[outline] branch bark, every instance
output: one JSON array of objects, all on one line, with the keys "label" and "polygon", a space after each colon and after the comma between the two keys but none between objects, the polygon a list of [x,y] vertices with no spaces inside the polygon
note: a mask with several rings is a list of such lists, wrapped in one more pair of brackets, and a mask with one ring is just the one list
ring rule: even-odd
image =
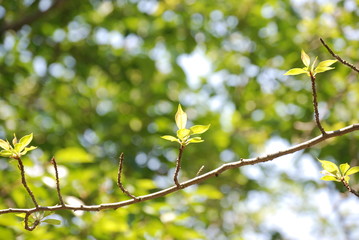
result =
[{"label": "branch bark", "polygon": [[[269,161],[288,154],[294,153],[301,150],[309,148],[328,139],[341,136],[359,130],[359,124],[354,124],[334,131],[328,131],[325,135],[321,135],[286,149],[259,157],[247,159],[241,159],[238,161],[224,164],[217,168],[211,171],[183,182],[180,186],[176,185],[150,194],[138,197],[134,199],[118,202],[101,204],[99,205],[83,205],[79,206],[69,205],[41,206],[26,209],[18,208],[11,208],[0,210],[0,214],[17,213],[26,213],[27,218],[33,213],[43,211],[47,211],[70,210],[75,211],[79,210],[86,211],[99,211],[107,209],[115,209],[134,204],[138,202],[142,202],[157,198],[159,198],[180,190],[180,189],[188,187],[195,184],[198,184],[210,178],[217,176],[226,171],[248,165],[252,165]],[[33,230],[37,226],[33,226],[29,229]]]}]

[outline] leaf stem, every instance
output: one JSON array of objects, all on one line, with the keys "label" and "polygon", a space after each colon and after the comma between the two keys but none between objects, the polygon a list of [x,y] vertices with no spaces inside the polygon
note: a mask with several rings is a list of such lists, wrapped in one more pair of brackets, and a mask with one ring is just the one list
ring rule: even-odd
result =
[{"label": "leaf stem", "polygon": [[137,197],[131,194],[123,185],[121,181],[122,170],[123,168],[124,155],[122,152],[119,159],[119,166],[117,179],[117,183],[118,187],[122,190],[122,192],[133,199],[137,199]]}]

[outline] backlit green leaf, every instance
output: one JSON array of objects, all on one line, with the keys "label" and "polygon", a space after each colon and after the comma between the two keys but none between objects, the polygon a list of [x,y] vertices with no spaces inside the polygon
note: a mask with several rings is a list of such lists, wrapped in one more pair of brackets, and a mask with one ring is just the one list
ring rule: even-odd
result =
[{"label": "backlit green leaf", "polygon": [[294,68],[292,69],[291,69],[284,74],[285,75],[296,75],[301,74],[309,72],[301,68]]},{"label": "backlit green leaf", "polygon": [[337,165],[329,161],[321,160],[318,159],[321,163],[324,170],[328,171],[328,172],[333,174],[336,175],[339,170]]},{"label": "backlit green leaf", "polygon": [[320,179],[326,181],[341,181],[339,180],[333,176],[324,176]]},{"label": "backlit green leaf", "polygon": [[61,221],[56,219],[46,219],[41,222],[43,222],[53,225],[60,225],[61,223]]},{"label": "backlit green leaf", "polygon": [[335,68],[331,67],[317,67],[316,69],[315,67],[314,74],[314,75],[318,73],[324,72]]},{"label": "backlit green leaf", "polygon": [[19,152],[20,152],[31,142],[33,138],[33,134],[32,133],[30,134],[25,136],[21,138],[19,142],[14,146],[16,151]]},{"label": "backlit green leaf", "polygon": [[351,168],[346,172],[346,174],[344,175],[348,176],[356,173],[359,172],[359,166],[356,166]]},{"label": "backlit green leaf", "polygon": [[184,129],[186,127],[187,119],[187,115],[182,109],[180,103],[178,106],[178,109],[175,116],[176,126],[177,124],[178,129]]},{"label": "backlit green leaf", "polygon": [[9,150],[4,150],[0,151],[0,156],[3,157],[9,157],[13,155],[13,153]]},{"label": "backlit green leaf", "polygon": [[192,132],[190,131],[192,130],[187,129],[183,128],[185,129],[179,129],[177,132],[177,136],[180,140],[184,140],[188,138]]},{"label": "backlit green leaf", "polygon": [[195,138],[191,138],[187,140],[186,144],[193,143],[199,143],[204,141],[205,140],[201,139],[201,137],[193,137]]},{"label": "backlit green leaf", "polygon": [[191,127],[190,129],[192,132],[192,134],[201,134],[205,132],[209,129],[210,125],[210,124],[206,125],[196,125]]},{"label": "backlit green leaf", "polygon": [[343,176],[347,175],[345,174],[348,170],[350,167],[351,166],[347,163],[343,163],[345,164],[340,164],[339,169],[340,167],[340,172],[342,173],[342,177]]},{"label": "backlit green leaf", "polygon": [[309,67],[310,63],[310,57],[306,54],[304,50],[301,50],[301,57],[303,64],[307,67]]},{"label": "backlit green leaf", "polygon": [[166,140],[170,141],[174,142],[172,141],[178,141],[178,139],[176,137],[168,135],[164,135],[166,136],[162,136],[160,137]]},{"label": "backlit green leaf", "polygon": [[338,61],[336,60],[327,60],[320,62],[317,67],[317,68],[322,67],[328,67],[335,63],[336,62]]},{"label": "backlit green leaf", "polygon": [[8,150],[10,148],[10,144],[8,142],[1,139],[0,140],[0,147],[4,149],[4,150]]}]

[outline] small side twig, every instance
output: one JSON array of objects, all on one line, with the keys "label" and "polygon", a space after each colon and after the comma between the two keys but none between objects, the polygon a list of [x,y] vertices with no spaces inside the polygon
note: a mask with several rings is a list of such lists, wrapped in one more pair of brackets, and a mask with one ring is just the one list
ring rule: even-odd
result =
[{"label": "small side twig", "polygon": [[124,155],[125,154],[121,153],[119,162],[119,166],[117,179],[117,183],[118,187],[122,190],[122,192],[133,199],[137,199],[137,197],[133,195],[126,189],[125,188],[122,183],[121,180],[122,171],[123,167]]},{"label": "small side twig", "polygon": [[40,221],[36,219],[32,225],[33,226],[29,226],[29,218],[32,213],[33,212],[27,212],[24,219],[25,227],[25,229],[29,231],[33,231],[40,223],[42,221]]},{"label": "small side twig", "polygon": [[179,149],[179,153],[177,158],[176,161],[176,167],[175,169],[174,178],[173,178],[175,183],[178,188],[182,188],[182,187],[178,180],[178,175],[181,168],[181,162],[183,151],[185,147],[184,145],[181,145]]},{"label": "small side twig", "polygon": [[200,169],[198,171],[196,175],[197,176],[199,176],[203,169],[204,169],[204,165],[202,165]]},{"label": "small side twig", "polygon": [[18,165],[20,170],[22,183],[25,188],[30,196],[36,208],[40,207],[39,206],[37,202],[33,193],[27,184],[25,176],[25,173],[24,166],[20,157],[16,158],[14,158],[18,161]]},{"label": "small side twig", "polygon": [[61,205],[63,206],[65,205],[62,197],[60,189],[60,185],[58,173],[57,165],[56,161],[54,157],[52,157],[51,162],[53,165],[55,170],[56,184],[57,192],[59,200]]},{"label": "small side twig", "polygon": [[334,53],[332,49],[328,46],[322,38],[320,38],[320,40],[323,46],[327,49],[330,54],[340,62],[345,65],[349,67],[353,70],[359,73],[359,69],[357,67],[350,63],[345,60],[344,60],[338,55]]},{"label": "small side twig", "polygon": [[322,135],[326,135],[326,133],[320,122],[318,107],[317,97],[316,84],[315,80],[315,76],[310,72],[310,76],[312,85],[312,88],[313,104],[315,116],[315,120],[318,127],[322,134]]},{"label": "small side twig", "polygon": [[357,197],[359,197],[359,193],[351,188],[347,182],[343,179],[342,181],[343,185],[347,188],[347,190],[353,194]]}]

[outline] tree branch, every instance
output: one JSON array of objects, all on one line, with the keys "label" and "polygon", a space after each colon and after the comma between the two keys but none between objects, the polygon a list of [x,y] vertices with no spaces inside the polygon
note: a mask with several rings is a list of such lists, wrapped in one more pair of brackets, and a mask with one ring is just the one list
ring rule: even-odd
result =
[{"label": "tree branch", "polygon": [[123,185],[121,181],[122,170],[123,168],[124,155],[125,154],[121,153],[119,162],[119,167],[117,179],[117,183],[118,187],[122,190],[122,192],[133,199],[136,199],[137,201],[137,197],[131,194]]},{"label": "tree branch", "polygon": [[39,206],[37,202],[33,193],[27,184],[27,182],[25,176],[25,172],[24,167],[22,161],[22,160],[19,156],[18,158],[14,158],[18,161],[19,171],[20,169],[22,183],[25,188],[30,196],[36,208],[40,207]]},{"label": "tree branch", "polygon": [[177,158],[176,161],[176,166],[174,174],[174,177],[173,178],[175,183],[178,188],[182,188],[182,187],[178,180],[178,175],[181,168],[181,162],[183,151],[185,147],[184,145],[181,145],[179,149],[179,153]]},{"label": "tree branch", "polygon": [[315,77],[312,72],[310,72],[310,76],[312,85],[312,88],[313,104],[315,116],[315,120],[317,125],[319,129],[323,135],[326,135],[326,133],[320,122],[318,107],[317,97],[316,86]]},{"label": "tree branch", "polygon": [[60,187],[58,172],[57,165],[55,158],[54,157],[51,159],[51,163],[53,164],[55,172],[56,181],[56,185],[58,197],[61,205],[65,205],[61,194]]},{"label": "tree branch", "polygon": [[353,194],[357,197],[359,198],[359,193],[351,188],[347,182],[343,179],[342,180],[343,185],[347,188],[347,190]]},{"label": "tree branch", "polygon": [[345,65],[349,67],[353,70],[359,73],[359,69],[357,67],[350,63],[344,60],[338,55],[334,53],[332,49],[328,46],[322,38],[320,38],[320,40],[322,44],[327,50],[330,54],[340,62]]},{"label": "tree branch", "polygon": [[60,4],[61,3],[65,1],[66,0],[56,0],[51,7],[50,7],[45,11],[41,11],[39,10],[20,19],[11,23],[7,23],[5,22],[0,28],[0,35],[4,33],[5,31],[12,30],[16,31],[20,29],[21,29],[21,27],[28,24],[29,25],[31,24],[42,17],[46,15],[54,9],[58,7]]},{"label": "tree branch", "polygon": [[[115,209],[134,204],[138,202],[148,201],[149,200],[162,197],[186,187],[203,182],[205,180],[218,175],[230,169],[238,168],[244,166],[270,161],[279,157],[293,153],[305,149],[309,148],[328,139],[344,135],[359,130],[359,124],[355,124],[333,131],[328,131],[325,135],[321,135],[307,141],[277,152],[254,158],[246,159],[241,159],[238,161],[224,164],[217,168],[211,171],[183,182],[180,186],[174,186],[146,195],[138,197],[134,199],[118,202],[95,205],[82,205],[78,206],[68,205],[44,206],[38,206],[34,208],[25,209],[17,208],[11,208],[0,210],[0,214],[17,213],[26,213],[27,218],[33,213],[43,211],[47,211],[70,210],[75,211],[79,210],[86,211],[99,211],[107,209]],[[27,224],[28,230],[33,230],[36,226],[35,224],[30,228]]]}]

